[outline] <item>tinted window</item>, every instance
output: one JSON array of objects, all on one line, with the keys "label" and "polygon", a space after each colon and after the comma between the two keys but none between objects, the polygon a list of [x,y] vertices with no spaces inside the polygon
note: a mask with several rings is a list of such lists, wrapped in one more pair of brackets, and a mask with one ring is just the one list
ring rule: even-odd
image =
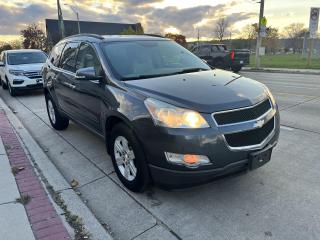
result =
[{"label": "tinted window", "polygon": [[18,52],[14,53],[8,53],[7,59],[9,65],[16,65],[27,64],[44,63],[46,60],[47,56],[42,52]]},{"label": "tinted window", "polygon": [[114,74],[119,78],[123,80],[135,78],[149,78],[156,75],[173,75],[185,70],[197,68],[208,70],[211,69],[204,62],[189,51],[173,41],[161,40],[152,41],[144,40],[127,41],[103,43],[102,48],[105,54]]},{"label": "tinted window", "polygon": [[53,65],[57,67],[59,64],[59,60],[63,49],[65,45],[65,43],[61,43],[57,45],[52,49],[50,56],[50,61]]},{"label": "tinted window", "polygon": [[76,62],[77,52],[77,48],[79,44],[71,42],[72,43],[67,43],[63,51],[60,62],[60,68],[72,72],[76,72],[75,68]]},{"label": "tinted window", "polygon": [[206,56],[204,55],[209,55],[211,52],[211,46],[202,46],[200,49],[200,54]]},{"label": "tinted window", "polygon": [[216,52],[217,51],[220,49],[218,47],[214,45],[213,47],[212,45],[212,51]]},{"label": "tinted window", "polygon": [[78,54],[76,68],[77,70],[81,68],[94,67],[96,74],[96,76],[101,76],[102,74],[102,68],[99,60],[94,50],[90,45],[86,44],[82,44],[79,49],[79,53]]}]

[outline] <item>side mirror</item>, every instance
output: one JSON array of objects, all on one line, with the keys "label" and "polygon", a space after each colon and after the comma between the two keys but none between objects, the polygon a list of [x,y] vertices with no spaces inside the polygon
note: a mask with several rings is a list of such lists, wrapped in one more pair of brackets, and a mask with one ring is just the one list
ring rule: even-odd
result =
[{"label": "side mirror", "polygon": [[0,61],[0,67],[4,67],[5,66],[4,62]]},{"label": "side mirror", "polygon": [[82,68],[76,71],[76,78],[79,80],[99,80],[103,77],[99,76],[97,76],[94,67],[89,67],[85,68]]}]

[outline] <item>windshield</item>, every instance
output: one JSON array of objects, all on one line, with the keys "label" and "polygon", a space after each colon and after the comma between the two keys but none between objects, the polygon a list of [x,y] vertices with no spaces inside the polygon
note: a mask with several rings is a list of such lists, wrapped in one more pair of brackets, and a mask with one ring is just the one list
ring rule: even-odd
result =
[{"label": "windshield", "polygon": [[103,43],[102,46],[104,52],[114,74],[119,80],[130,80],[141,79],[164,76],[197,71],[210,70],[210,67],[201,60],[186,49],[172,41],[162,40],[155,41],[153,40],[140,40],[136,41],[123,41],[119,42]]},{"label": "windshield", "polygon": [[8,58],[7,56],[8,64],[11,65],[32,64],[39,63],[44,63],[46,60],[47,56],[42,52],[23,52],[25,53],[19,52],[21,53],[8,53]]}]

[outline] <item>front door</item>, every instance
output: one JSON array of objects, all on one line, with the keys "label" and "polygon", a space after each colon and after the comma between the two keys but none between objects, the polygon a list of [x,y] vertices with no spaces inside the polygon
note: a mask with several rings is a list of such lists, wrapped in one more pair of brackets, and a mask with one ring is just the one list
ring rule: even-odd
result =
[{"label": "front door", "polygon": [[102,79],[103,73],[101,65],[96,53],[94,47],[86,43],[82,43],[79,49],[76,65],[76,70],[83,68],[93,67],[95,69],[96,77],[92,79],[81,79],[75,80],[75,85],[73,97],[72,101],[76,103],[79,114],[79,120],[100,134],[102,132],[101,115],[101,108],[102,100],[104,96],[105,92],[105,83]]}]

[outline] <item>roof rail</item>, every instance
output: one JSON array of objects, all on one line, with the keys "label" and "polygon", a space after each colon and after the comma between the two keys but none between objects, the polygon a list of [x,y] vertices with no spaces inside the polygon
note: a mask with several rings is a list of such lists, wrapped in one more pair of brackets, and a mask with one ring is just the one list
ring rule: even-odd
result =
[{"label": "roof rail", "polygon": [[94,38],[101,39],[101,40],[105,38],[103,37],[102,36],[97,34],[84,33],[82,34],[78,34],[69,36],[64,39],[66,39],[76,37],[90,37]]},{"label": "roof rail", "polygon": [[142,34],[140,35],[150,36],[157,37],[164,38],[166,37],[156,34]]}]

